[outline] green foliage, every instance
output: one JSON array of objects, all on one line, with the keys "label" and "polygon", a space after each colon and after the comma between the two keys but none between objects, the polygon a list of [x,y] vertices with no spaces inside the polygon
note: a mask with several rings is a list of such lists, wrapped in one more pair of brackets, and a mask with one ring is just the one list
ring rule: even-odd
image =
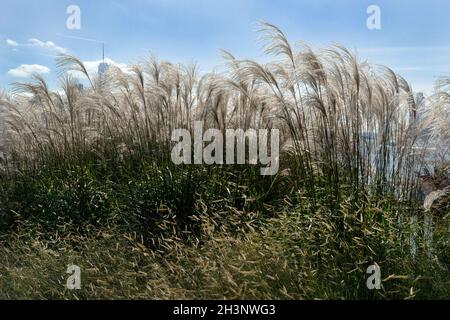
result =
[{"label": "green foliage", "polygon": [[[36,76],[31,84],[17,84],[17,92],[33,96],[0,97],[0,106],[6,109],[5,156],[0,165],[0,298],[141,299],[200,298],[223,299],[334,299],[449,298],[449,283],[448,216],[435,222],[435,236],[432,249],[424,247],[423,218],[416,197],[418,178],[417,172],[424,160],[424,145],[448,127],[448,94],[441,92],[436,102],[441,114],[424,113],[419,124],[415,116],[422,112],[408,83],[387,67],[379,72],[340,46],[318,52],[306,47],[297,52],[278,27],[262,23],[263,38],[270,40],[265,51],[279,57],[265,66],[250,60],[238,60],[226,52],[229,73],[198,76],[196,66],[178,66],[152,59],[125,74],[113,68],[101,83],[89,77],[91,87],[80,90],[75,80],[66,75],[62,80],[63,93],[51,92],[43,78]],[[170,159],[171,131],[182,127],[192,132],[194,121],[202,121],[204,128],[279,129],[281,138],[280,172],[272,177],[261,176],[258,166],[242,165],[228,166],[174,165]],[[73,262],[83,268],[83,290],[74,292],[64,289],[65,267]],[[369,291],[365,284],[367,266],[377,263],[382,268],[383,288],[379,291]],[[70,70],[85,70],[82,62],[74,57],[60,57],[58,65]],[[413,255],[409,238],[416,238],[417,250]],[[419,216],[417,225],[408,224],[412,216]]]},{"label": "green foliage", "polygon": [[[21,223],[15,233],[1,236],[0,298],[9,299],[234,299],[448,299],[450,286],[448,258],[445,251],[438,251],[430,258],[424,248],[420,248],[414,258],[410,255],[409,248],[402,245],[395,227],[364,220],[379,210],[371,207],[361,216],[339,216],[342,222],[339,226],[332,222],[334,214],[324,207],[311,216],[306,213],[300,201],[298,205],[288,206],[278,217],[267,220],[262,226],[234,232],[214,229],[214,221],[205,219],[201,221],[204,238],[203,242],[187,243],[173,234],[160,241],[162,250],[154,250],[146,246],[138,233],[124,233],[120,227],[107,229],[90,228],[90,232],[83,236],[78,233],[68,233],[62,226],[51,232],[45,231],[35,224]],[[82,289],[74,291],[65,289],[66,269],[68,264],[76,264],[82,268]],[[382,290],[369,291],[366,286],[366,268],[375,263],[380,266],[382,274]],[[448,239],[438,233],[435,240],[435,248],[448,244]],[[396,224],[395,219],[386,218],[389,224]]]}]

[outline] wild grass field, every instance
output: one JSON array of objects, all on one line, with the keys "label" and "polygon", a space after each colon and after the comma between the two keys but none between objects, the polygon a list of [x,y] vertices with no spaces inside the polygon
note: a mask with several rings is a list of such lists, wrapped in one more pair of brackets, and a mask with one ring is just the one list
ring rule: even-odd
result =
[{"label": "wild grass field", "polygon": [[[223,72],[200,75],[196,65],[179,65],[150,58],[125,72],[111,67],[103,77],[92,76],[77,57],[65,55],[58,59],[61,76],[61,91],[51,91],[43,78],[37,75],[32,83],[16,83],[14,92],[1,94],[2,126],[0,185],[0,299],[448,299],[450,295],[449,204],[450,166],[448,160],[450,141],[450,79],[439,80],[435,94],[420,102],[407,81],[387,67],[376,66],[360,60],[356,54],[340,46],[314,50],[305,45],[293,46],[276,26],[263,23],[259,32],[265,41],[265,52],[272,60],[267,64],[238,59],[228,52],[222,52],[228,68]],[[171,160],[171,131],[181,128],[192,131],[194,121],[202,121],[204,128],[279,129],[281,134],[280,169],[275,176],[262,176],[256,165],[175,165]],[[80,265],[83,285],[79,291],[66,289],[67,265]],[[368,290],[366,267],[375,264],[381,267],[382,285],[380,290]],[[425,181],[444,196],[424,209],[422,196]],[[73,72],[84,75],[83,89]],[[424,177],[423,168],[432,168],[431,173]]]}]

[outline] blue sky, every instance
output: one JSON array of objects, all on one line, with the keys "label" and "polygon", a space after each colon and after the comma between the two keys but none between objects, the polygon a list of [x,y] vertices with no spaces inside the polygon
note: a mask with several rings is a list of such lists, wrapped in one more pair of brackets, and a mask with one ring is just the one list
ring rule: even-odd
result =
[{"label": "blue sky", "polygon": [[[221,63],[220,49],[226,49],[239,58],[262,58],[261,46],[254,31],[257,21],[262,20],[273,23],[282,28],[292,41],[303,41],[315,47],[321,47],[339,43],[359,52],[359,56],[376,64],[385,64],[402,74],[411,83],[416,91],[430,91],[437,77],[450,75],[450,0],[279,0],[77,0],[2,0],[0,14],[0,88],[9,88],[14,81],[26,81],[31,71],[41,72],[53,88],[57,88],[56,71],[54,57],[57,53],[67,52],[77,56],[94,68],[101,56],[101,43],[74,38],[86,38],[106,42],[106,57],[119,64],[132,64],[146,57],[151,52],[161,59],[185,63],[197,61],[204,72]],[[381,8],[381,30],[370,30],[366,27],[367,7],[373,4]],[[81,30],[68,30],[66,26],[68,16],[66,12],[68,5],[78,5],[81,10]]]}]

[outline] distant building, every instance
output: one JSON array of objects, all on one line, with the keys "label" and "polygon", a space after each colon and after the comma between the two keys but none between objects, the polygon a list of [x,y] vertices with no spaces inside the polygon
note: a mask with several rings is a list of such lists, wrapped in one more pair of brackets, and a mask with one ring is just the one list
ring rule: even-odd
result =
[{"label": "distant building", "polygon": [[109,64],[108,64],[104,62],[103,62],[99,64],[98,69],[98,74],[101,80],[102,79],[105,77],[105,76],[109,68]]},{"label": "distant building", "polygon": [[423,92],[417,92],[415,97],[416,99],[416,104],[419,105],[423,104],[425,101],[425,97]]},{"label": "distant building", "polygon": [[105,52],[104,43],[102,46],[102,62],[99,64],[98,69],[98,75],[101,82],[105,79],[106,74],[109,68],[109,64],[105,63]]},{"label": "distant building", "polygon": [[77,84],[76,85],[77,88],[80,92],[84,90],[84,88],[83,84],[79,83]]},{"label": "distant building", "polygon": [[412,115],[414,120],[416,120],[418,115],[416,111],[420,110],[424,107],[426,99],[425,98],[424,94],[421,92],[417,92],[415,95],[415,109],[412,110],[413,114]]}]

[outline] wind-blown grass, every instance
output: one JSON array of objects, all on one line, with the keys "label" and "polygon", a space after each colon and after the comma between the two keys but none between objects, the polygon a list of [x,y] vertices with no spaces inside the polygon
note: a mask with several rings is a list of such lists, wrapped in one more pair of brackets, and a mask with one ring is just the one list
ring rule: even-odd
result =
[{"label": "wind-blown grass", "polygon": [[[422,213],[418,197],[419,171],[426,163],[429,151],[424,146],[441,141],[448,146],[448,88],[444,79],[439,90],[426,104],[416,101],[414,92],[405,79],[388,68],[370,65],[340,45],[316,51],[305,45],[293,47],[278,27],[263,22],[260,32],[266,43],[265,52],[274,58],[266,64],[236,58],[228,52],[222,52],[229,68],[225,72],[200,75],[196,65],[182,66],[152,58],[125,71],[112,68],[100,78],[89,74],[81,61],[74,56],[61,56],[58,61],[61,72],[61,92],[52,92],[43,78],[36,75],[32,83],[17,83],[15,93],[2,96],[0,104],[6,112],[3,134],[0,192],[0,220],[5,246],[0,256],[12,255],[1,271],[0,292],[10,292],[5,298],[128,298],[411,298],[448,297],[448,220],[438,220],[432,261],[419,240],[423,237],[408,220]],[[171,131],[182,128],[192,131],[194,121],[202,121],[205,128],[280,129],[283,145],[279,175],[263,178],[253,166],[176,166],[170,161]],[[74,259],[87,270],[90,288],[75,294],[63,290],[61,270]],[[385,276],[383,290],[371,293],[365,286],[365,268],[372,263],[379,263]],[[28,283],[45,269],[50,270],[36,288]],[[72,75],[74,71],[85,75],[87,86],[84,90]],[[409,239],[412,235],[419,246],[411,256]],[[14,257],[24,253],[28,260],[20,262]],[[36,254],[29,252],[30,246],[43,249]],[[27,227],[30,231],[29,238],[23,235]]]}]

